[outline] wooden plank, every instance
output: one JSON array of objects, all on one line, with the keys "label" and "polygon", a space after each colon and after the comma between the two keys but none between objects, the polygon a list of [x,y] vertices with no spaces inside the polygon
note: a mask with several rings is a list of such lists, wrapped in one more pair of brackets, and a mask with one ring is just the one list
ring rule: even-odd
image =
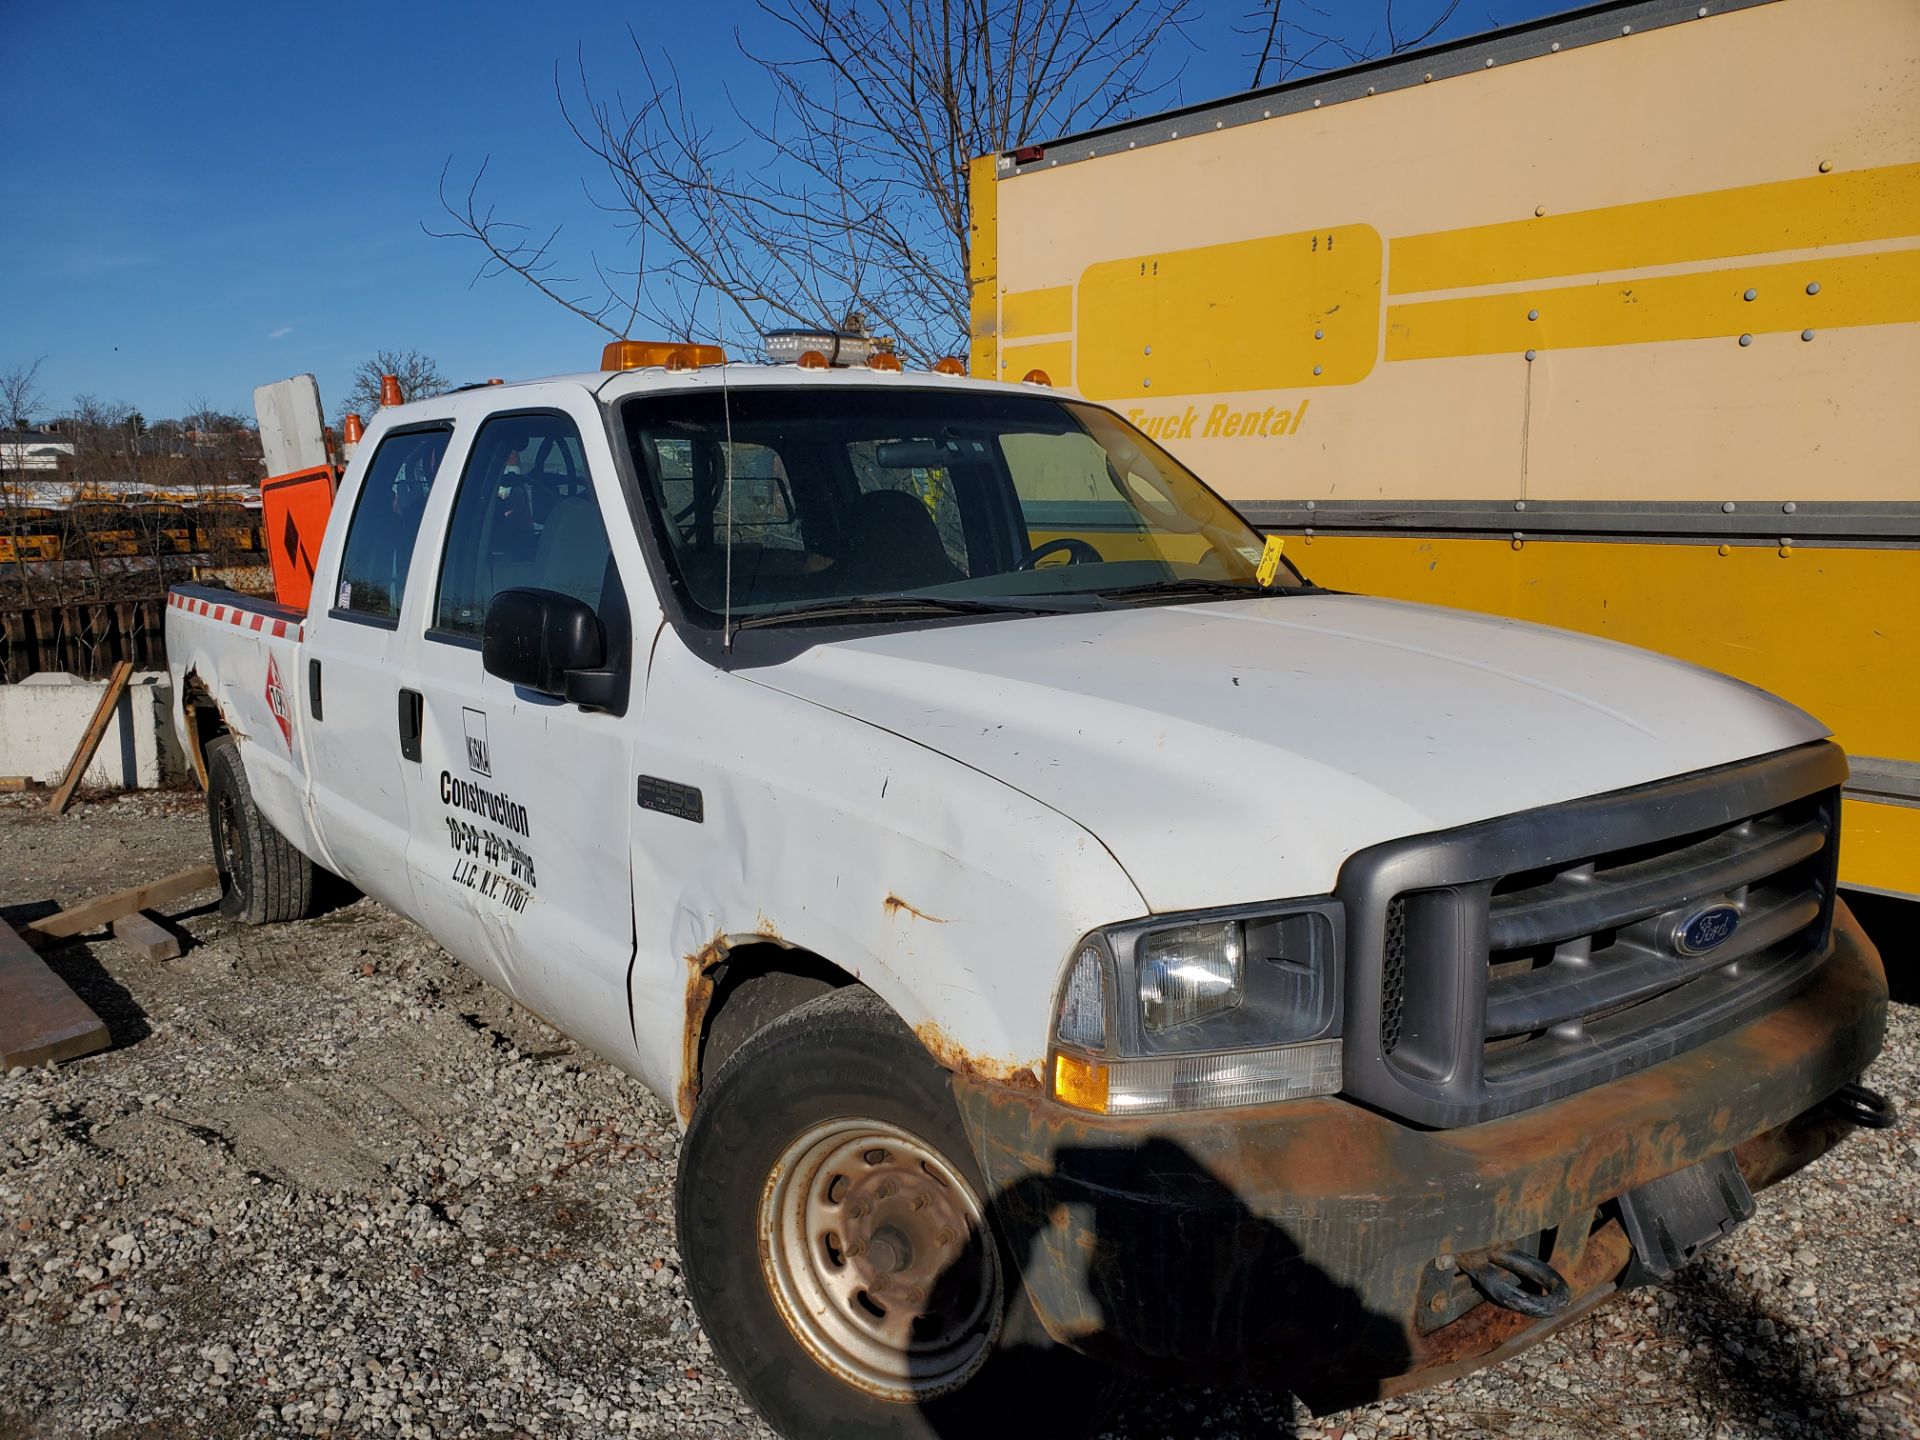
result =
[{"label": "wooden plank", "polygon": [[218,872],[212,864],[206,864],[176,873],[145,885],[92,900],[29,923],[26,929],[27,939],[38,942],[64,939],[95,930],[144,909],[154,908],[206,889],[219,887]]},{"label": "wooden plank", "polygon": [[145,960],[158,961],[177,957],[183,952],[179,938],[142,911],[115,919],[112,928],[115,939],[131,948]]},{"label": "wooden plank", "polygon": [[0,922],[0,1071],[75,1058],[107,1048],[111,1042],[106,1025],[46,964],[9,925]]},{"label": "wooden plank", "polygon": [[33,777],[25,776],[0,776],[0,793],[21,793],[38,790],[44,788],[43,782]]},{"label": "wooden plank", "polygon": [[133,673],[132,662],[122,661],[117,663],[94,714],[68,766],[63,780],[46,807],[46,813],[57,817],[66,809],[101,741],[121,694],[125,691]]}]

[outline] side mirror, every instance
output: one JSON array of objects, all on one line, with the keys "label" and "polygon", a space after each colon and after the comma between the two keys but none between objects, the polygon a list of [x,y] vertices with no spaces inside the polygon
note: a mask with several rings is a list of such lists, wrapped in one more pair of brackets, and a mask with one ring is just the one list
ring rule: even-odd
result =
[{"label": "side mirror", "polygon": [[505,589],[494,596],[483,624],[482,655],[485,671],[511,684],[585,705],[604,707],[599,695],[610,672],[604,671],[606,644],[602,627],[592,608],[579,599],[554,591],[534,589]]}]

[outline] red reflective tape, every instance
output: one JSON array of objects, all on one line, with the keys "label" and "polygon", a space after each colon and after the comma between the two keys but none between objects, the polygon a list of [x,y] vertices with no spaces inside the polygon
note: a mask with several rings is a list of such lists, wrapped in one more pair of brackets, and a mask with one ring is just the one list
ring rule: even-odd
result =
[{"label": "red reflective tape", "polygon": [[262,628],[264,617],[258,614],[256,614],[251,617],[250,629],[256,632]]}]

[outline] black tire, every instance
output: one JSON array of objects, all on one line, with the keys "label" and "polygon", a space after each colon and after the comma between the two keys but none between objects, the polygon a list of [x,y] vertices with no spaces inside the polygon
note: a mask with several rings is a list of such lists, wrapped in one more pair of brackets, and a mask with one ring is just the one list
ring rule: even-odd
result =
[{"label": "black tire", "polygon": [[[733,1380],[773,1427],[791,1440],[886,1440],[1040,1434],[1059,1440],[1094,1434],[1119,1386],[1114,1373],[1047,1340],[1025,1296],[1018,1264],[991,1221],[993,1207],[960,1120],[946,1073],[872,991],[851,985],[793,1009],[745,1041],[702,1095],[681,1150],[676,1198],[679,1242],[686,1281],[709,1340]],[[939,1282],[911,1292],[926,1302],[902,1314],[918,1313],[941,1304],[976,1313],[954,1290],[997,1259],[998,1306],[974,1286],[981,1315],[997,1308],[997,1330],[983,1321],[949,1388],[908,1398],[890,1398],[863,1388],[800,1341],[775,1298],[774,1264],[762,1251],[763,1196],[769,1214],[789,1214],[774,1174],[783,1155],[810,1136],[840,1124],[881,1126],[904,1132],[936,1153],[971,1190],[989,1219],[989,1236],[927,1255],[962,1253],[939,1270]],[[917,1285],[935,1260],[922,1259],[919,1275],[899,1271]],[[829,1174],[831,1161],[812,1170],[792,1165],[796,1173]],[[900,1205],[881,1188],[878,1205]],[[874,1227],[888,1212],[876,1207]]]},{"label": "black tire", "polygon": [[305,915],[311,903],[315,866],[274,829],[254,804],[237,743],[231,735],[220,735],[204,747],[208,776],[207,804],[213,853],[221,884],[220,912],[250,926],[297,919]]}]

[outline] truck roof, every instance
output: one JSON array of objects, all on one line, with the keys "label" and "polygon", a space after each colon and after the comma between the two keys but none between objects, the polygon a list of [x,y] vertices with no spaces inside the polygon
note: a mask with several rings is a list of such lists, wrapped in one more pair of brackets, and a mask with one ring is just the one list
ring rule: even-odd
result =
[{"label": "truck roof", "polygon": [[1208,132],[1353,101],[1662,28],[1773,3],[1778,0],[1716,0],[1709,6],[1694,0],[1609,0],[1591,5],[1248,91],[1000,153],[997,174],[1006,178]]},{"label": "truck roof", "polygon": [[738,361],[681,370],[652,366],[620,371],[588,371],[534,378],[496,385],[476,386],[381,411],[382,417],[401,421],[442,411],[450,396],[476,390],[503,397],[536,385],[575,385],[608,402],[640,394],[732,388],[759,388],[796,385],[836,388],[880,388],[949,389],[970,394],[987,390],[1013,394],[1047,393],[1048,388],[1031,383],[1007,383],[945,374],[928,370],[877,371],[864,366],[811,369],[792,364],[765,364]]}]

